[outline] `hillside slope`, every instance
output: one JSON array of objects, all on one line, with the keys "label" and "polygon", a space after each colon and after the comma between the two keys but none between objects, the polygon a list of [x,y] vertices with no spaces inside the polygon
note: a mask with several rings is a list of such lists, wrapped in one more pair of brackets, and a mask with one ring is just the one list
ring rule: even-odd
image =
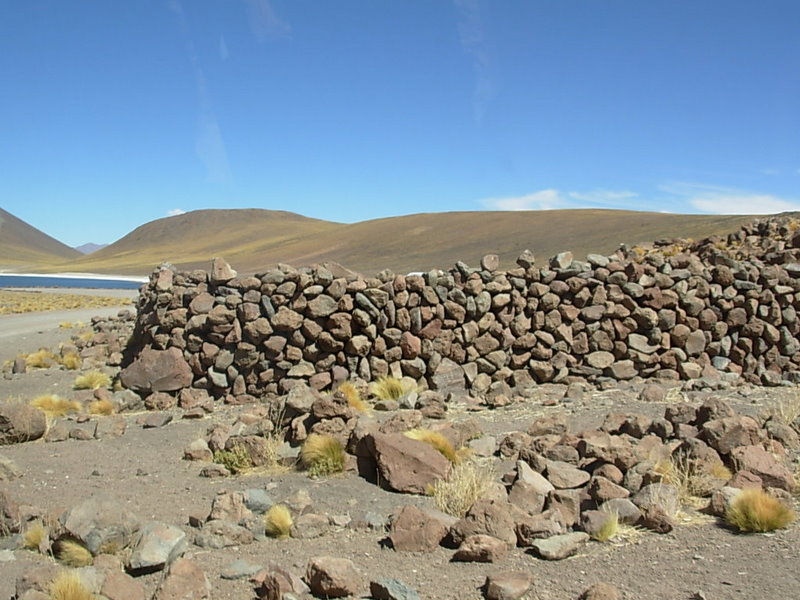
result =
[{"label": "hillside slope", "polygon": [[4,210],[0,207],[0,267],[4,268],[21,269],[28,268],[35,269],[38,265],[73,259],[79,257],[80,253],[39,230]]}]

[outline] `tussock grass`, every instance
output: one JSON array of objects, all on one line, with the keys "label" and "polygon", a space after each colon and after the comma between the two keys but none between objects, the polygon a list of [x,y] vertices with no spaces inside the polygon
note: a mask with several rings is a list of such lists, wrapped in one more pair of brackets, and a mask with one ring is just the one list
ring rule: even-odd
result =
[{"label": "tussock grass", "polygon": [[386,376],[378,379],[370,384],[370,389],[373,395],[383,401],[397,400],[416,389],[416,385],[404,380],[390,376]]},{"label": "tussock grass", "polygon": [[115,411],[115,407],[112,401],[108,399],[99,399],[91,402],[89,405],[89,413],[94,415],[105,416],[112,415]]},{"label": "tussock grass", "polygon": [[405,436],[428,444],[439,452],[452,463],[456,463],[460,461],[460,457],[455,449],[449,439],[440,432],[429,429],[420,428],[414,429],[404,432]]},{"label": "tussock grass", "polygon": [[458,517],[463,517],[472,505],[477,501],[485,497],[494,481],[494,472],[490,469],[479,465],[472,461],[465,461],[454,465],[446,479],[438,480],[430,487],[429,492],[432,496],[436,507],[447,514]]},{"label": "tussock grass", "polygon": [[57,357],[48,349],[42,348],[37,351],[26,355],[24,355],[26,366],[30,368],[39,368],[46,369],[55,365],[58,361]]},{"label": "tussock grass", "polygon": [[77,571],[65,571],[60,572],[53,580],[48,587],[48,592],[51,600],[96,600],[97,597],[84,585]]},{"label": "tussock grass", "polygon": [[281,539],[289,537],[293,523],[292,517],[288,507],[282,504],[275,504],[265,513],[264,518],[265,532],[268,536]]},{"label": "tussock grass", "polygon": [[56,558],[65,565],[70,567],[77,568],[83,567],[91,565],[93,561],[93,557],[90,551],[78,541],[71,539],[63,539],[56,542],[54,549]]},{"label": "tussock grass", "polygon": [[62,355],[59,360],[60,364],[65,368],[69,370],[78,370],[82,365],[82,359],[79,353],[75,351],[69,351]]},{"label": "tussock grass", "polygon": [[800,418],[800,391],[794,390],[781,396],[767,408],[764,417],[773,417],[782,423],[791,426]]},{"label": "tussock grass", "polygon": [[725,515],[726,522],[742,532],[767,532],[787,527],[796,517],[795,511],[791,508],[759,488],[750,488],[742,491],[734,500]]},{"label": "tussock grass", "polygon": [[68,414],[80,412],[81,404],[77,401],[65,399],[53,394],[47,394],[39,396],[30,401],[30,405],[40,409],[50,418],[56,418],[64,416]]},{"label": "tussock grass", "polygon": [[339,385],[336,391],[340,393],[347,400],[348,406],[358,413],[367,414],[372,414],[372,408],[369,403],[362,399],[361,395],[357,387],[351,381],[345,381]]},{"label": "tussock grass", "polygon": [[252,459],[244,446],[239,445],[235,445],[230,449],[214,451],[213,458],[214,462],[221,464],[232,473],[236,474],[253,468]]},{"label": "tussock grass", "polygon": [[48,539],[49,533],[47,529],[41,521],[37,520],[29,524],[22,536],[23,547],[28,550],[37,551],[41,548]]},{"label": "tussock grass", "polygon": [[697,505],[701,503],[700,499],[710,496],[716,488],[715,483],[719,480],[728,481],[732,476],[731,471],[721,462],[713,464],[709,469],[701,468],[701,464],[691,458],[682,452],[677,452],[667,460],[661,460],[656,463],[654,471],[662,476],[662,481],[676,487],[679,492],[679,498],[682,504],[691,505]]},{"label": "tussock grass", "polygon": [[90,371],[77,377],[73,383],[73,389],[88,389],[95,390],[101,388],[107,388],[111,386],[112,381],[110,376],[105,373],[98,371]]},{"label": "tussock grass", "polygon": [[613,539],[618,535],[620,527],[619,518],[617,512],[609,512],[607,517],[600,529],[591,536],[593,539],[599,542],[605,542]]},{"label": "tussock grass", "polygon": [[[0,314],[19,314],[23,313],[84,308],[95,308],[113,306],[130,305],[132,302],[130,298],[121,298],[76,294],[66,294],[46,292],[33,292],[0,290]],[[73,324],[64,322],[64,326]]]},{"label": "tussock grass", "polygon": [[313,476],[322,476],[342,472],[345,466],[346,456],[342,443],[336,438],[330,435],[310,434],[304,443],[300,452],[300,457],[303,464],[307,469],[309,474]]}]

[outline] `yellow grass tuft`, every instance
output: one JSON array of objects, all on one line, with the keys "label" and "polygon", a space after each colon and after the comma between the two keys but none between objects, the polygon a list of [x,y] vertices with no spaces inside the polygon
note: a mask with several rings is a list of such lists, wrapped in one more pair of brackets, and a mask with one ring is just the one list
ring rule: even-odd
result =
[{"label": "yellow grass tuft", "polygon": [[320,434],[310,434],[304,443],[300,452],[300,458],[311,476],[323,476],[344,471],[346,457],[345,451],[340,441],[333,436]]},{"label": "yellow grass tuft", "polygon": [[77,571],[65,571],[60,572],[50,584],[48,588],[48,592],[51,600],[96,600],[96,596],[84,585]]},{"label": "yellow grass tuft", "polygon": [[55,555],[58,560],[67,566],[77,568],[88,566],[93,563],[93,557],[90,551],[79,542],[71,539],[62,539],[57,542],[55,546]]},{"label": "yellow grass tuft", "polygon": [[378,379],[371,384],[370,389],[374,396],[383,401],[396,400],[416,389],[416,385],[400,379],[390,376],[386,376]]},{"label": "yellow grass tuft", "polygon": [[467,461],[454,465],[446,479],[438,480],[430,487],[429,491],[433,498],[435,506],[442,511],[456,517],[463,517],[474,503],[486,496],[494,481],[494,472],[490,469],[479,465],[471,461]]},{"label": "yellow grass tuft", "polygon": [[112,381],[110,376],[105,373],[98,371],[90,371],[77,377],[73,383],[73,389],[92,389],[107,388],[111,386]]},{"label": "yellow grass tuft", "polygon": [[620,526],[618,514],[615,512],[609,512],[607,517],[603,524],[598,531],[592,534],[592,539],[601,542],[605,542],[614,539],[619,533]]},{"label": "yellow grass tuft", "polygon": [[69,370],[75,370],[79,369],[82,365],[82,359],[79,353],[75,351],[69,351],[60,357],[59,361],[62,366]]},{"label": "yellow grass tuft", "polygon": [[265,513],[264,518],[265,532],[268,536],[281,539],[289,537],[293,523],[292,517],[288,507],[282,504],[275,504]]},{"label": "yellow grass tuft", "polygon": [[438,451],[452,463],[456,463],[460,461],[459,455],[448,438],[440,432],[421,428],[419,429],[414,429],[404,432],[405,436],[428,444]]},{"label": "yellow grass tuft", "polygon": [[115,407],[112,401],[108,399],[99,399],[91,402],[89,405],[89,413],[94,415],[107,416],[112,415],[115,411]]},{"label": "yellow grass tuft", "polygon": [[369,403],[363,400],[357,387],[351,381],[345,381],[338,386],[337,392],[341,393],[347,401],[349,407],[358,413],[369,414],[372,412],[372,408]]},{"label": "yellow grass tuft", "polygon": [[30,368],[44,368],[44,369],[52,367],[57,362],[57,358],[50,350],[43,348],[35,352],[27,355],[25,355],[26,366]]},{"label": "yellow grass tuft", "polygon": [[677,452],[668,459],[658,461],[655,466],[654,471],[661,475],[663,481],[676,487],[679,493],[679,498],[682,504],[695,505],[700,504],[699,499],[709,497],[718,486],[718,480],[728,481],[732,476],[730,470],[721,462],[713,464],[708,468],[703,468],[703,464],[692,459],[683,452]]},{"label": "yellow grass tuft", "polygon": [[43,547],[44,543],[48,540],[49,534],[47,529],[41,521],[38,520],[33,522],[28,526],[23,534],[23,547],[26,549],[36,551]]},{"label": "yellow grass tuft", "polygon": [[54,418],[61,417],[67,414],[80,412],[81,404],[77,401],[65,399],[53,394],[46,394],[35,398],[31,400],[30,405],[40,409],[50,418]]},{"label": "yellow grass tuft", "polygon": [[77,336],[77,339],[81,341],[82,342],[87,342],[91,341],[94,337],[94,332],[90,330],[91,331],[87,331],[83,332]]},{"label": "yellow grass tuft", "polygon": [[751,488],[742,491],[734,500],[725,515],[725,519],[730,525],[743,532],[766,532],[787,527],[796,517],[795,511],[791,508],[759,488]]}]

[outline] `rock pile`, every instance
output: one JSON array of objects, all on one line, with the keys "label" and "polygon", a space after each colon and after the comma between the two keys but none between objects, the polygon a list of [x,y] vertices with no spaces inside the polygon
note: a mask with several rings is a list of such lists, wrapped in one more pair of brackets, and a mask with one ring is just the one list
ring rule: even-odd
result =
[{"label": "rock pile", "polygon": [[677,240],[660,241],[649,247],[622,248],[612,256],[590,255],[584,263],[565,251],[538,267],[529,251],[519,256],[516,269],[497,271],[497,256],[485,256],[479,269],[458,262],[452,270],[404,275],[382,270],[376,277],[338,276],[323,267],[296,269],[286,265],[252,276],[240,277],[222,260],[216,258],[211,271],[176,272],[167,265],[156,270],[140,295],[136,331],[121,381],[144,396],[156,391],[171,392],[189,385],[241,404],[266,395],[285,393],[300,380],[319,390],[356,375],[368,381],[386,375],[413,377],[424,387],[449,393],[487,394],[498,381],[521,387],[546,382],[627,380],[638,377],[666,380],[747,381],[767,385],[796,380],[800,356],[798,309],[800,302],[800,237],[795,219],[776,218],[760,222],[722,238],[710,238],[694,244]]}]

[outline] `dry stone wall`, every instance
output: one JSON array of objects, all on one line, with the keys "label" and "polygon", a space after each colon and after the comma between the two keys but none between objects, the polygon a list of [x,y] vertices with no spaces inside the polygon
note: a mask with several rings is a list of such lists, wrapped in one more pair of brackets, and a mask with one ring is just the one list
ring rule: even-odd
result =
[{"label": "dry stone wall", "polygon": [[192,386],[237,403],[287,391],[300,380],[319,390],[354,375],[369,380],[388,375],[412,377],[423,385],[446,392],[484,394],[499,385],[528,386],[546,382],[625,380],[637,377],[676,380],[734,381],[740,378],[769,386],[799,379],[800,238],[796,219],[775,218],[755,223],[727,236],[691,243],[684,240],[665,240],[579,261],[566,251],[538,267],[531,252],[521,254],[514,269],[499,271],[497,255],[485,256],[479,269],[458,262],[452,270],[406,275],[383,271],[372,277],[338,275],[323,266],[296,269],[285,265],[254,276],[240,277],[220,258],[209,271],[176,272],[167,265],[156,270],[140,295],[137,325],[129,360],[148,354],[148,360],[186,360]]}]

